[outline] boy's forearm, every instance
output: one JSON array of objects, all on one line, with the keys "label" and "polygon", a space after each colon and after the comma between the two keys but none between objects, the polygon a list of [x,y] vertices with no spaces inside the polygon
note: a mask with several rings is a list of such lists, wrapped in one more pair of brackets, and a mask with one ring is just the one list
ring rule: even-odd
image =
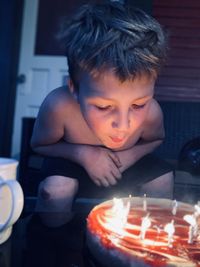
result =
[{"label": "boy's forearm", "polygon": [[41,146],[38,146],[40,145],[32,147],[32,149],[37,153],[46,156],[55,157],[59,157],[71,160],[82,165],[83,153],[83,148],[88,145],[77,144],[67,143],[64,141],[60,141],[54,144],[50,144]]},{"label": "boy's forearm", "polygon": [[137,143],[137,144],[130,148],[126,150],[118,151],[116,153],[120,160],[122,166],[120,168],[121,172],[125,171],[128,168],[135,163],[144,156],[154,151],[156,147],[158,147],[162,142],[162,140],[156,140],[151,142],[141,141]]}]

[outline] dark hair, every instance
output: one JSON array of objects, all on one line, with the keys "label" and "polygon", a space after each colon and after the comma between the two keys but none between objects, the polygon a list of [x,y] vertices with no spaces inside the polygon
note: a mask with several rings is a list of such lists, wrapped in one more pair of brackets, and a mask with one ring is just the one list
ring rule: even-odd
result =
[{"label": "dark hair", "polygon": [[63,24],[59,36],[63,39],[66,51],[66,55],[68,60],[69,74],[73,82],[77,85],[79,75],[81,71],[86,71],[92,75],[96,75],[110,68],[122,82],[128,79],[133,79],[138,75],[143,73],[156,76],[159,71],[161,66],[165,60],[167,47],[166,42],[166,37],[159,23],[153,18],[141,10],[120,4],[116,2],[111,2],[104,4],[91,4],[83,5],[71,19]]}]

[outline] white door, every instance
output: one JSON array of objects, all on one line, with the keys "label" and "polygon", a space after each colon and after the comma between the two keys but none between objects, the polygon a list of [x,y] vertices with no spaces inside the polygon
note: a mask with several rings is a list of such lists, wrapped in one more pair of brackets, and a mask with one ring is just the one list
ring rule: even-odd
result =
[{"label": "white door", "polygon": [[22,117],[36,117],[41,103],[49,91],[63,84],[64,79],[67,74],[67,63],[65,57],[61,56],[42,56],[34,55],[35,40],[36,34],[37,17],[39,2],[39,0],[25,0],[23,19],[22,39],[21,41],[20,58],[18,76],[22,74],[25,78],[25,81],[23,83],[19,83],[17,87],[16,100],[16,104],[14,122],[14,128],[12,140],[12,157],[19,159],[20,151],[21,139]]}]

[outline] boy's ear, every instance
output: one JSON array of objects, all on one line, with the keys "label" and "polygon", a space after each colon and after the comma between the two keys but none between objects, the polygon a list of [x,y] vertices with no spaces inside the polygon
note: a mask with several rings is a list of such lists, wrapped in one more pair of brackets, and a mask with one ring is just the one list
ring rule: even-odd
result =
[{"label": "boy's ear", "polygon": [[69,78],[67,82],[68,87],[71,93],[75,99],[77,101],[78,101],[78,97],[77,92],[73,83],[71,79]]},{"label": "boy's ear", "polygon": [[69,89],[72,94],[73,94],[74,90],[75,90],[74,85],[71,79],[69,77],[67,80],[67,84]]}]

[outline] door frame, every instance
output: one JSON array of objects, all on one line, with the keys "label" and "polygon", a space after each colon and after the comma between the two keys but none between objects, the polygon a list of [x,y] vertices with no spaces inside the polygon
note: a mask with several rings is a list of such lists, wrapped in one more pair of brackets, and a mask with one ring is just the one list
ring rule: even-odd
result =
[{"label": "door frame", "polygon": [[0,11],[0,16],[1,20],[0,27],[0,40],[1,38],[0,47],[0,109],[0,157],[10,157],[11,155],[12,138],[15,103],[16,93],[17,73],[19,58],[21,35],[23,12],[24,0],[12,0],[10,1],[2,1]]}]

